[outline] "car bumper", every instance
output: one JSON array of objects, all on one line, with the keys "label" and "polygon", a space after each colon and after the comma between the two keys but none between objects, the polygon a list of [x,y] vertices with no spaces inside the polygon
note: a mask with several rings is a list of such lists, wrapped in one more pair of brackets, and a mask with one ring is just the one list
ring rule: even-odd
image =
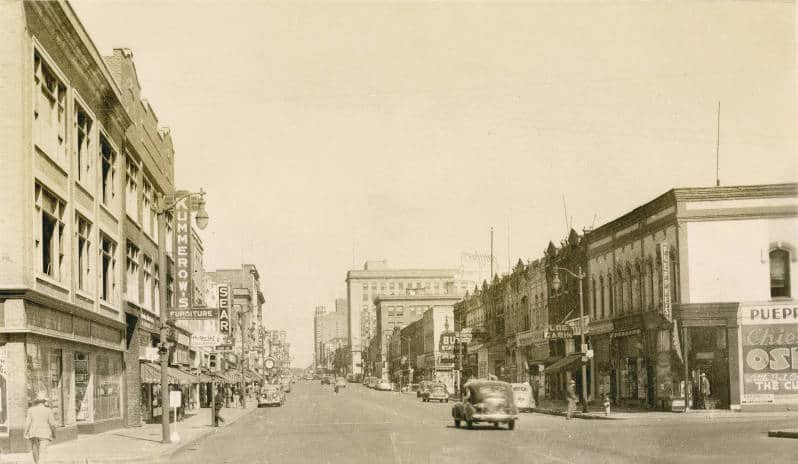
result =
[{"label": "car bumper", "polygon": [[448,396],[444,395],[430,395],[426,397],[427,399],[436,400],[444,400],[448,399]]},{"label": "car bumper", "polygon": [[259,401],[258,403],[259,407],[261,405],[280,405],[283,403],[280,401]]},{"label": "car bumper", "polygon": [[472,415],[472,421],[498,422],[506,422],[519,419],[517,415],[513,415],[500,413],[477,413]]}]

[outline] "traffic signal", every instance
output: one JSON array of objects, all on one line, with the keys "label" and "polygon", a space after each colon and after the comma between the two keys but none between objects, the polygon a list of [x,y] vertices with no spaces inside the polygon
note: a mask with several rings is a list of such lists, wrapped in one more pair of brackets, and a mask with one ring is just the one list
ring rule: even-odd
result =
[{"label": "traffic signal", "polygon": [[217,370],[217,355],[215,354],[210,354],[209,359],[209,368],[212,372],[213,371]]}]

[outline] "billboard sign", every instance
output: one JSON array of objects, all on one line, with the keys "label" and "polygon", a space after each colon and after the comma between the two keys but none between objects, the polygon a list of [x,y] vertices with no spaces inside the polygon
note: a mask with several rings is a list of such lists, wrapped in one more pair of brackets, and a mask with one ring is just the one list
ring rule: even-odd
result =
[{"label": "billboard sign", "polygon": [[744,306],[740,309],[743,376],[743,397],[742,402],[746,404],[763,403],[793,402],[798,401],[798,304],[764,304],[762,305]]}]

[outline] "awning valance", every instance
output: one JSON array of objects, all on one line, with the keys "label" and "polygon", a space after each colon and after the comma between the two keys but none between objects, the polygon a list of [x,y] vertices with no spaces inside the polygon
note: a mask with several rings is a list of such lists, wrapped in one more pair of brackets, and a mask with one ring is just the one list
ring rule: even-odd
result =
[{"label": "awning valance", "polygon": [[[147,362],[140,363],[141,371],[141,383],[148,384],[159,384],[161,381],[161,369],[159,364]],[[170,385],[185,385],[194,383],[198,383],[198,378],[195,376],[181,371],[175,368],[169,367],[167,373],[168,381]]]},{"label": "awning valance", "polygon": [[566,356],[545,368],[544,373],[551,373],[563,370],[567,370],[567,368],[572,366],[573,364],[577,364],[581,362],[582,354],[573,354]]}]

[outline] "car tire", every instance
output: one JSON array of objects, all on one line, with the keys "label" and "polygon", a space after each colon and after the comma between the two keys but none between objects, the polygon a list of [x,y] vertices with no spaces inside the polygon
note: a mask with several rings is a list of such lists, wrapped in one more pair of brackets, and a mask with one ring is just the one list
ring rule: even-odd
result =
[{"label": "car tire", "polygon": [[469,429],[473,429],[473,422],[469,420],[466,421],[467,427]]},{"label": "car tire", "polygon": [[450,401],[447,399],[444,401],[447,403]]},{"label": "car tire", "polygon": [[455,428],[460,428],[461,421],[456,419],[454,421]]},{"label": "car tire", "polygon": [[498,422],[494,422],[494,424],[493,422],[494,428],[499,428],[499,424]]},{"label": "car tire", "polygon": [[508,429],[510,430],[514,430],[515,426],[515,420],[512,420],[508,422]]}]

